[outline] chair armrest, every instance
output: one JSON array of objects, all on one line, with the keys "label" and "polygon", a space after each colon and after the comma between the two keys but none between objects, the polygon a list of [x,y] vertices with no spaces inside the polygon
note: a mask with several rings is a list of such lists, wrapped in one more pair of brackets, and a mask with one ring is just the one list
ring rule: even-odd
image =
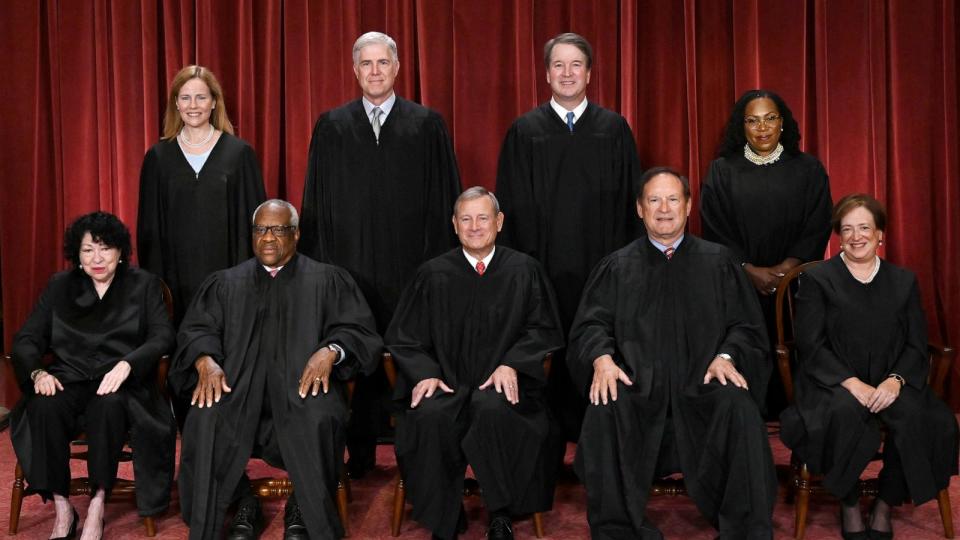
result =
[{"label": "chair armrest", "polygon": [[930,369],[928,377],[928,384],[936,395],[942,399],[944,398],[944,394],[947,376],[956,358],[956,351],[954,348],[933,342],[928,342],[928,351],[930,358]]}]

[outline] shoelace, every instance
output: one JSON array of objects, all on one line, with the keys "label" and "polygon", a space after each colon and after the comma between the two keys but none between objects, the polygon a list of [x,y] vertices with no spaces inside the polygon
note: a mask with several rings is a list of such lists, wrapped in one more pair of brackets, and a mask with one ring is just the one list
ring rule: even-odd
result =
[{"label": "shoelace", "polygon": [[508,521],[504,519],[498,518],[493,521],[490,526],[491,532],[501,533],[505,532],[512,533],[512,529]]}]

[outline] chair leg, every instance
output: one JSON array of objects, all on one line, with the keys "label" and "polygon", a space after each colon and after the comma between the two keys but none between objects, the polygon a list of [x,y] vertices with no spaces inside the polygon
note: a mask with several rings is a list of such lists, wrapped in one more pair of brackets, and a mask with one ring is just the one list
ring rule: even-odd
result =
[{"label": "chair leg", "polygon": [[148,516],[143,518],[144,525],[146,529],[146,537],[156,537],[156,526],[154,518],[152,516]]},{"label": "chair leg", "polygon": [[533,521],[535,534],[536,538],[543,538],[544,536],[543,526],[542,519],[542,515],[539,511],[533,514]]},{"label": "chair leg", "polygon": [[952,519],[952,512],[948,489],[943,489],[938,494],[938,503],[944,530],[944,537],[950,539],[954,538],[954,531]]},{"label": "chair leg", "polygon": [[338,513],[344,530],[344,537],[349,537],[349,525],[347,488],[345,486],[345,480],[338,481],[336,500]]},{"label": "chair leg", "polygon": [[810,474],[806,464],[803,464],[798,484],[796,488],[795,515],[795,540],[803,540],[805,533],[810,493]]},{"label": "chair leg", "polygon": [[399,537],[401,525],[404,516],[405,498],[405,491],[402,477],[398,475],[395,486],[393,513],[391,523],[391,535],[394,537]]},{"label": "chair leg", "polygon": [[24,477],[22,469],[18,461],[15,467],[15,477],[12,489],[11,498],[8,535],[15,535],[18,530],[19,520],[22,507],[22,502],[24,494]]}]

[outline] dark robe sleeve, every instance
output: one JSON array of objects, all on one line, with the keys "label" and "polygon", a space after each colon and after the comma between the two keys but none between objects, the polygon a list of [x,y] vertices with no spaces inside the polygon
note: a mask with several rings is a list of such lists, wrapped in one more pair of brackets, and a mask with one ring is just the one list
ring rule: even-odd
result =
[{"label": "dark robe sleeve", "polygon": [[856,375],[851,367],[833,352],[826,332],[827,316],[826,293],[820,281],[808,275],[800,283],[798,288],[796,314],[794,323],[797,347],[800,354],[800,368],[819,384],[826,387],[833,387]]},{"label": "dark robe sleeve", "polygon": [[427,198],[424,228],[424,249],[423,260],[438,255],[454,246],[455,240],[451,219],[454,202],[461,191],[461,186],[457,163],[452,143],[445,124],[439,115],[435,115],[432,122],[428,124],[430,132],[426,140],[427,145],[425,162],[426,172],[425,178]]},{"label": "dark robe sleeve", "polygon": [[738,371],[746,378],[751,393],[758,404],[764,404],[767,384],[772,367],[770,359],[764,318],[754,289],[745,273],[740,268],[738,262],[731,258],[724,263],[721,270],[723,274],[724,286],[728,288],[723,307],[727,332],[720,345],[717,353],[725,352],[730,354]]},{"label": "dark robe sleeve", "polygon": [[168,353],[173,347],[175,342],[175,333],[164,303],[159,279],[153,276],[149,276],[146,283],[143,301],[146,326],[146,338],[143,343],[124,357],[131,367],[132,375],[138,380],[142,380],[153,373],[153,369],[161,356]]},{"label": "dark robe sleeve", "polygon": [[406,289],[401,297],[393,318],[385,336],[386,345],[394,358],[400,375],[394,393],[395,398],[400,399],[407,397],[418,382],[431,378],[442,378],[442,369],[436,357],[434,345],[432,341],[430,303],[427,278],[419,271],[413,282]]},{"label": "dark robe sleeve", "polygon": [[645,233],[643,223],[638,217],[636,207],[636,201],[639,195],[639,179],[643,173],[642,165],[640,161],[633,132],[625,119],[620,117],[621,135],[621,149],[622,153],[621,164],[623,168],[621,172],[620,195],[617,200],[622,201],[624,205],[624,217],[622,222],[625,230],[624,241],[629,241]]},{"label": "dark robe sleeve", "polygon": [[179,328],[177,340],[178,346],[168,376],[169,382],[177,395],[189,397],[198,382],[198,376],[194,364],[199,356],[209,355],[223,368],[224,355],[222,338],[224,325],[224,305],[221,296],[220,273],[215,273],[208,277],[198,291]]},{"label": "dark robe sleeve", "polygon": [[313,129],[308,154],[303,196],[300,210],[301,214],[300,230],[301,236],[298,245],[298,250],[319,261],[327,261],[323,247],[323,239],[318,222],[323,218],[322,212],[326,206],[323,187],[324,180],[322,176],[323,166],[321,159],[323,154],[322,147],[324,143],[324,126],[327,121],[326,115],[321,115],[317,120]]},{"label": "dark robe sleeve", "polygon": [[904,316],[906,329],[904,349],[890,371],[902,376],[908,385],[920,390],[926,386],[929,369],[929,357],[927,351],[927,329],[916,278],[911,275],[910,293]]},{"label": "dark robe sleeve", "polygon": [[627,370],[618,356],[615,332],[615,308],[618,295],[617,278],[617,258],[607,257],[599,263],[593,271],[584,288],[579,307],[571,330],[567,357],[567,364],[575,385],[585,394],[593,378],[593,361],[605,354],[611,355],[620,367]]},{"label": "dark robe sleeve", "polygon": [[701,192],[700,209],[704,239],[724,245],[733,251],[737,259],[741,262],[751,262],[747,256],[746,249],[740,241],[740,236],[737,231],[737,225],[732,210],[737,206],[730,200],[731,194],[724,188],[725,182],[723,175],[724,168],[720,165],[722,161],[718,159],[711,163],[706,180],[703,185]]},{"label": "dark robe sleeve", "polygon": [[323,297],[318,299],[327,313],[322,319],[325,323],[323,327],[318,329],[323,339],[321,346],[337,343],[343,348],[346,356],[342,362],[335,367],[334,374],[339,380],[345,380],[355,377],[358,372],[368,376],[375,370],[379,362],[382,349],[382,341],[375,331],[376,326],[371,312],[358,286],[346,271],[336,268],[328,285],[323,291]]},{"label": "dark robe sleeve", "polygon": [[817,161],[814,170],[808,179],[808,188],[805,194],[806,199],[803,203],[806,210],[805,214],[806,218],[801,231],[796,240],[788,249],[787,256],[799,259],[803,262],[822,259],[828,242],[831,231],[830,224],[832,212],[832,202],[828,176],[821,163]]},{"label": "dark robe sleeve", "polygon": [[155,275],[161,276],[165,275],[163,265],[162,242],[162,233],[165,229],[164,222],[165,211],[163,207],[164,202],[160,186],[161,180],[159,160],[155,149],[151,148],[144,156],[140,174],[139,202],[137,228],[137,256],[139,266]]},{"label": "dark robe sleeve", "polygon": [[16,378],[22,393],[28,394],[33,392],[33,382],[29,377],[33,371],[44,367],[42,357],[49,350],[52,328],[54,282],[52,278],[39,298],[32,312],[14,338],[11,350],[12,361]]},{"label": "dark robe sleeve", "polygon": [[543,271],[538,267],[531,280],[528,300],[524,308],[526,313],[525,325],[516,341],[506,351],[503,364],[515,369],[517,372],[542,382],[546,382],[546,375],[543,368],[543,362],[546,355],[560,349],[564,344],[556,302],[552,289]]},{"label": "dark robe sleeve", "polygon": [[539,259],[543,255],[538,252],[540,230],[538,206],[535,199],[531,166],[531,149],[525,136],[521,131],[519,122],[515,122],[507,132],[500,151],[495,192],[505,213],[505,225],[502,232],[498,238],[498,242]]},{"label": "dark robe sleeve", "polygon": [[236,246],[228,265],[237,265],[253,256],[251,237],[252,227],[252,214],[259,205],[267,199],[261,171],[254,149],[249,144],[244,144],[239,163],[237,163],[233,179],[236,201],[227,203],[232,205],[228,210],[237,214],[230,216],[232,222],[230,227],[235,235],[230,241],[231,246]]}]

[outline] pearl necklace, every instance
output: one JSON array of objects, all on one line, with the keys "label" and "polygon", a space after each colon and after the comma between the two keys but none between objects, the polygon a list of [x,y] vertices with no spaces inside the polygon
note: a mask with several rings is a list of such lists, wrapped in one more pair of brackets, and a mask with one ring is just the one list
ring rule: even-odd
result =
[{"label": "pearl necklace", "polygon": [[211,123],[210,129],[206,137],[202,141],[195,143],[193,143],[187,140],[184,133],[184,129],[182,128],[178,136],[178,138],[182,144],[188,147],[195,148],[199,148],[205,146],[212,138],[216,131],[216,130]]},{"label": "pearl necklace", "polygon": [[781,143],[778,143],[776,149],[765,157],[754,152],[748,143],[744,147],[744,157],[752,163],[756,165],[768,165],[774,163],[779,160],[780,157],[784,150],[784,148]]}]

